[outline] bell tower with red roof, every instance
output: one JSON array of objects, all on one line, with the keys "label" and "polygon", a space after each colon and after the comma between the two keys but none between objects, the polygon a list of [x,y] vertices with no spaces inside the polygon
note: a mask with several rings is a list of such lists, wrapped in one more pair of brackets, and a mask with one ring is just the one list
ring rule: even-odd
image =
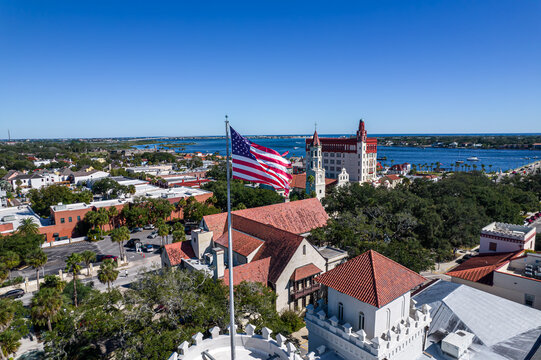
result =
[{"label": "bell tower with red roof", "polygon": [[310,195],[314,192],[317,198],[321,200],[325,195],[325,170],[323,167],[322,145],[318,135],[317,130],[315,130],[314,134],[307,147],[306,172],[306,193]]}]

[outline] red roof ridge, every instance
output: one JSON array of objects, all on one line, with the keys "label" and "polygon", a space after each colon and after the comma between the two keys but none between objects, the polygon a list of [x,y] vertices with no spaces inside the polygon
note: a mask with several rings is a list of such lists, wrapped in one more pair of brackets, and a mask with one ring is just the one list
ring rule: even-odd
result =
[{"label": "red roof ridge", "polygon": [[370,248],[369,253],[370,260],[372,264],[371,268],[372,274],[372,284],[374,291],[376,295],[376,306],[379,307],[379,303],[380,303],[378,294],[377,293],[376,273],[376,270],[374,265],[373,267],[374,261],[373,255],[374,251],[371,249]]},{"label": "red roof ridge", "polygon": [[317,131],[316,129],[312,138],[312,140],[310,144],[312,146],[321,146],[321,143],[318,136]]},{"label": "red roof ridge", "polygon": [[386,257],[373,250],[368,250],[362,254],[317,277],[316,281],[333,289],[358,300],[379,308],[389,303],[427,280],[417,273]]}]

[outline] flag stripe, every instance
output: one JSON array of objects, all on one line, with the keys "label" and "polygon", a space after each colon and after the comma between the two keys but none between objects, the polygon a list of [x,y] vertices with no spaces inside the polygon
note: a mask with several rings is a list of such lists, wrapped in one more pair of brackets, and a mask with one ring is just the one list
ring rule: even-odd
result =
[{"label": "flag stripe", "polygon": [[232,137],[232,146],[233,178],[270,185],[276,189],[284,189],[286,194],[289,192],[292,175],[287,172],[291,168],[291,164],[288,160],[284,158],[275,150],[253,143],[239,134],[232,128],[230,128]]},{"label": "flag stripe", "polygon": [[281,169],[283,172],[287,173],[287,169],[291,166],[284,165],[283,163],[275,161],[275,160],[264,155],[259,154],[252,152],[252,154],[257,158],[255,159],[260,160],[264,162],[270,166],[275,167]]},{"label": "flag stripe", "polygon": [[272,181],[280,183],[280,185],[285,186],[288,182],[281,177],[269,171],[265,171],[265,169],[260,169],[258,165],[261,165],[256,161],[240,157],[240,160],[237,155],[233,155],[233,173],[237,169],[241,169],[252,172],[257,175],[264,179],[268,178]]}]

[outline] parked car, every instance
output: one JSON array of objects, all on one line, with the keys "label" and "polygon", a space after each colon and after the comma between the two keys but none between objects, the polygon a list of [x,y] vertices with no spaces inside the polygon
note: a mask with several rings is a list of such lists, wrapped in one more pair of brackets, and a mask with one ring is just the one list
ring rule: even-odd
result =
[{"label": "parked car", "polygon": [[152,233],[147,236],[147,238],[152,239],[156,238],[158,235],[156,231],[153,231]]},{"label": "parked car", "polygon": [[113,259],[111,260],[116,261],[118,258],[118,256],[110,255],[97,255],[96,260],[97,258],[97,262],[101,262],[108,259]]},{"label": "parked car", "polygon": [[15,290],[11,290],[0,296],[2,298],[9,298],[16,299],[21,297],[25,294],[24,290],[20,289],[13,289]]},{"label": "parked car", "polygon": [[147,225],[146,225],[142,228],[145,230],[153,230],[155,228],[153,224],[149,224]]},{"label": "parked car", "polygon": [[152,252],[154,250],[154,246],[151,244],[146,244],[142,245],[142,248],[144,252]]},{"label": "parked car", "polygon": [[137,238],[133,238],[129,240],[128,241],[125,246],[129,248],[134,248],[136,247],[136,243],[141,243],[141,240]]},{"label": "parked car", "polygon": [[143,228],[139,227],[135,227],[137,228],[134,228],[130,231],[133,233],[135,233],[143,231]]}]

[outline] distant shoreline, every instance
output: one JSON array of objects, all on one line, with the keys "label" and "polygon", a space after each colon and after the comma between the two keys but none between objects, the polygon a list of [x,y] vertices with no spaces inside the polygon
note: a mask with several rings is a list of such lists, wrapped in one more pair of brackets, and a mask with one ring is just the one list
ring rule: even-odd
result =
[{"label": "distant shoreline", "polygon": [[[0,139],[1,142],[42,141],[75,141],[79,140],[88,141],[130,141],[153,140],[157,141],[186,140],[223,139],[226,135],[207,135],[203,136],[156,136],[124,137],[94,137],[90,138],[78,137],[68,138],[14,139]],[[418,137],[422,138],[431,137],[541,137],[541,133],[447,133],[409,134],[405,133],[401,134],[375,134],[369,134],[369,137],[383,138],[402,137]],[[256,135],[244,134],[244,136],[253,139],[282,139],[309,138],[313,134],[294,134],[272,135]],[[349,137],[354,136],[354,134],[318,134],[322,137]]]}]

